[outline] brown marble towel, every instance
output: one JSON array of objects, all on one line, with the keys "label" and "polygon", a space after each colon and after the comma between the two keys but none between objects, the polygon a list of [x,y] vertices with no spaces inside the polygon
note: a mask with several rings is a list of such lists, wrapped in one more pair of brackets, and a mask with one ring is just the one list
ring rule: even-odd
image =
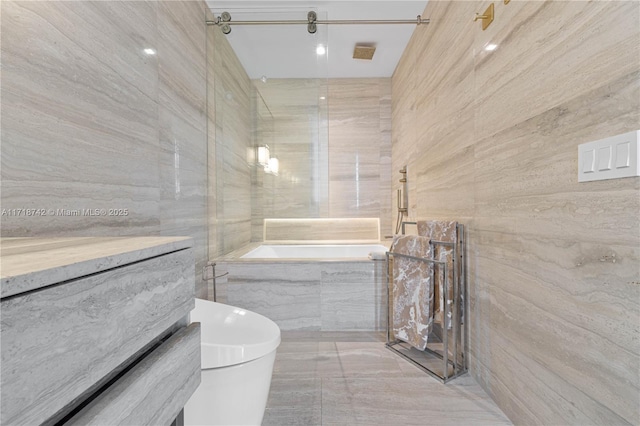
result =
[{"label": "brown marble towel", "polygon": [[[394,334],[396,338],[404,341],[421,350],[426,348],[429,333],[431,332],[433,320],[433,291],[432,268],[430,264],[423,262],[394,255],[393,259],[392,292],[392,325]],[[420,236],[398,235],[394,237],[390,252],[425,258],[431,258],[431,250],[429,244],[429,239]]]},{"label": "brown marble towel", "polygon": [[[417,221],[418,235],[433,241],[449,242],[453,243],[457,242],[457,221]],[[435,260],[447,262],[447,285],[449,289],[448,300],[453,300],[453,248],[435,244],[433,249]],[[435,303],[434,310],[437,322],[442,322],[444,307],[444,275],[441,267],[435,268],[434,278],[436,283],[434,299]],[[451,319],[451,310],[449,313],[449,319]],[[448,326],[451,327],[451,322]]]}]

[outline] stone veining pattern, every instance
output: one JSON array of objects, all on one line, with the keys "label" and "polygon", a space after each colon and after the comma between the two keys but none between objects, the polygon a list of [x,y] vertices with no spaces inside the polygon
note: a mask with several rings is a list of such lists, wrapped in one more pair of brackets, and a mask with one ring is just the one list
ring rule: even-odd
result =
[{"label": "stone veining pattern", "polygon": [[369,331],[386,329],[387,313],[386,309],[387,303],[384,262],[367,260],[357,261],[341,261],[337,260],[319,261],[267,261],[249,258],[247,261],[218,262],[216,272],[222,274],[228,271],[229,275],[218,281],[218,301],[254,311],[270,318],[283,330],[356,330]]},{"label": "stone veining pattern", "polygon": [[[164,333],[194,309],[194,256],[191,247],[149,259],[112,268],[100,273],[85,275],[83,265],[74,268],[74,264],[53,267],[51,276],[58,276],[54,269],[69,269],[66,276],[72,278],[61,285],[53,285],[2,299],[0,323],[3,344],[1,366],[2,389],[14,389],[2,394],[2,422],[8,424],[40,424],[63,408],[67,402],[72,401],[153,340]],[[97,249],[92,252],[96,265],[109,264],[108,261],[99,262],[100,255]],[[68,257],[65,252],[57,251],[57,256],[63,260]],[[107,247],[107,258],[118,258]],[[29,278],[30,274],[26,272],[16,278],[24,277]],[[169,247],[165,242],[158,252]],[[142,256],[129,254],[130,259]]]},{"label": "stone veining pattern", "polygon": [[[409,343],[422,351],[426,348],[433,324],[434,302],[434,296],[433,265],[422,261],[398,256],[393,256],[392,302],[393,308],[392,324],[395,337]],[[394,238],[390,251],[394,253],[426,259],[431,259],[433,255],[429,239],[424,237],[408,235],[401,236],[397,234]]]},{"label": "stone veining pattern", "polygon": [[[577,183],[577,145],[640,128],[640,3],[632,1],[612,2],[516,1],[495,3],[496,19],[485,32],[471,17],[487,8],[484,2],[431,1],[423,14],[432,24],[417,28],[392,79],[393,107],[393,170],[408,165],[411,219],[455,219],[466,225],[469,293],[470,367],[472,374],[516,424],[640,424],[640,340],[637,335],[640,318],[640,177],[585,183]],[[498,46],[494,51],[484,50],[489,43]]]},{"label": "stone veining pattern", "polygon": [[204,1],[115,2],[9,1],[1,2],[2,114],[1,180],[3,209],[34,209],[41,214],[2,216],[2,237],[119,236],[192,236],[197,266],[196,286],[202,288],[199,272],[207,260],[206,233],[207,219],[206,69]]},{"label": "stone veining pattern", "polygon": [[[434,268],[434,314],[437,320],[441,323],[444,316],[444,312],[445,302],[454,300],[454,291],[453,287],[454,279],[454,273],[453,248],[442,244],[438,244],[438,242],[451,243],[457,244],[457,222],[453,221],[428,221],[418,220],[417,225],[418,235],[425,237],[432,241],[433,258],[441,262],[446,262],[446,282],[442,267],[438,267]],[[445,285],[449,290],[446,295],[448,301],[445,301]],[[449,311],[448,320],[450,321],[453,313]],[[452,326],[449,321],[449,328]]]}]

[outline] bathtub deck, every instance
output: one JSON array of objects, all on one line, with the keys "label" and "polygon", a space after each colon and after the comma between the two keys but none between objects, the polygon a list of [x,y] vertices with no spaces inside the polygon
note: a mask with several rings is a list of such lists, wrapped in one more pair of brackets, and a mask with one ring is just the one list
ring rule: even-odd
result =
[{"label": "bathtub deck", "polygon": [[284,331],[275,364],[272,384],[263,425],[416,425],[432,424],[445,425],[511,425],[508,419],[471,376],[466,375],[444,385],[399,357],[384,347],[385,334],[376,332],[324,332]]}]

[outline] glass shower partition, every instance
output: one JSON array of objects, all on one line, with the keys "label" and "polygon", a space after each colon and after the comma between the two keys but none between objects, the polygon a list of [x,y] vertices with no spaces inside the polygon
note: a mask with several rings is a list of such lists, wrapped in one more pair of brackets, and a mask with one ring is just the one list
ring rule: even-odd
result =
[{"label": "glass shower partition", "polygon": [[[233,26],[230,34],[224,35],[219,26],[208,26],[207,48],[208,59],[209,173],[209,214],[210,218],[209,259],[226,254],[251,242],[263,241],[262,225],[264,218],[306,218],[329,217],[328,197],[329,186],[328,171],[328,52],[317,54],[318,47],[327,47],[328,26],[319,25],[316,34],[309,34],[305,25],[269,26]],[[211,21],[225,11],[230,13],[233,21],[297,20],[305,19],[309,10],[301,8],[260,10],[238,9],[212,10]],[[319,19],[327,19],[326,13],[316,10]]]}]

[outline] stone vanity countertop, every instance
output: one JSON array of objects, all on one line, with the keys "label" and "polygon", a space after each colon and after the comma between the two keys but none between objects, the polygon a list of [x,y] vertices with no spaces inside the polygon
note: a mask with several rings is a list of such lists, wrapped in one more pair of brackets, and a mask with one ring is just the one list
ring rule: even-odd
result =
[{"label": "stone vanity countertop", "polygon": [[0,297],[3,298],[107,270],[116,267],[191,247],[194,241],[189,237],[78,237],[74,238],[0,238]]}]

